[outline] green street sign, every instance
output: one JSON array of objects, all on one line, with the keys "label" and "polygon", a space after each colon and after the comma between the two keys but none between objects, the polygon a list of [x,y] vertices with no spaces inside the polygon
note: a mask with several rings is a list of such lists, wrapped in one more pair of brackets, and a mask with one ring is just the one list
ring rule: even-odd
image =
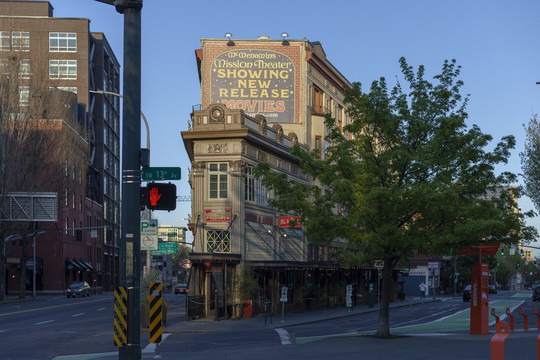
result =
[{"label": "green street sign", "polygon": [[178,243],[169,243],[161,242],[163,243],[159,243],[158,248],[159,250],[164,249],[173,249],[177,250],[178,248]]},{"label": "green street sign", "polygon": [[167,255],[171,254],[173,255],[178,253],[178,249],[168,248],[166,249],[152,250],[151,253],[153,255]]},{"label": "green street sign", "polygon": [[181,180],[181,171],[180,167],[148,167],[142,169],[142,180],[147,181],[172,180]]}]

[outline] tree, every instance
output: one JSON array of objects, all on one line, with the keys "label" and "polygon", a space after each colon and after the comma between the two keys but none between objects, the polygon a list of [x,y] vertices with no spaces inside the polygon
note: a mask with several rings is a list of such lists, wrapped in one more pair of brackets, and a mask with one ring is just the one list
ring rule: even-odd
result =
[{"label": "tree", "polygon": [[495,175],[495,165],[506,163],[515,142],[512,136],[504,137],[491,152],[484,150],[492,139],[475,125],[468,129],[465,123],[467,99],[459,93],[463,83],[458,78],[460,71],[454,60],[444,62],[441,72],[434,77],[436,84],[425,80],[425,67],[419,66],[416,74],[403,57],[400,62],[403,76],[407,84],[408,94],[399,81],[389,92],[385,78],[373,82],[369,93],[363,93],[359,82],[345,91],[345,100],[352,122],[341,129],[331,116],[326,117],[328,147],[325,159],[321,160],[316,150],[308,154],[297,145],[290,150],[312,182],[306,186],[289,180],[285,173],[272,172],[268,163],[258,164],[256,175],[263,178],[263,184],[275,194],[269,204],[282,212],[301,215],[306,235],[314,243],[341,244],[341,260],[346,264],[367,264],[379,261],[383,263],[381,302],[376,337],[389,337],[389,304],[394,266],[404,262],[416,252],[426,255],[447,254],[487,239],[515,243],[520,239],[533,237],[534,229],[522,227],[523,215],[517,211],[518,188],[510,187],[517,177],[509,172]]},{"label": "tree", "polygon": [[526,193],[535,205],[536,209],[540,211],[540,125],[538,121],[537,115],[533,115],[527,126],[524,125],[526,133],[525,149],[520,154]]},{"label": "tree", "polygon": [[[1,52],[0,59],[0,198],[13,191],[32,192],[45,191],[58,193],[59,201],[63,201],[66,194],[71,193],[79,177],[83,183],[87,165],[87,145],[83,124],[78,122],[77,111],[77,98],[75,94],[57,89],[58,84],[49,78],[48,61],[41,56],[38,49],[30,51],[26,48],[24,42],[13,41],[10,48]],[[19,297],[24,297],[25,291],[27,242],[31,234],[37,230],[33,223],[17,223],[6,221],[4,213],[0,212],[0,265],[6,263],[4,258],[5,238],[10,234],[22,235],[20,256],[21,280]],[[4,266],[0,266],[0,300],[5,296],[4,272]]]}]

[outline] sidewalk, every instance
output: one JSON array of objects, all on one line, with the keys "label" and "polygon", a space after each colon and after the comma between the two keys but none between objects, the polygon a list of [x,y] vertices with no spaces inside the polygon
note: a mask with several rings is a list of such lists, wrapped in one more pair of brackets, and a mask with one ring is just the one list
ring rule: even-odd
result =
[{"label": "sidewalk", "polygon": [[[369,312],[379,312],[379,306],[377,303],[371,308],[366,304],[357,305],[351,312],[348,307],[337,307],[329,309],[323,309],[301,312],[285,312],[283,315],[283,322],[281,312],[271,314],[268,312],[265,320],[265,314],[259,314],[252,318],[247,318],[216,321],[212,319],[200,319],[188,321],[182,321],[163,328],[163,333],[209,332],[233,331],[237,329],[247,330],[252,329],[271,329],[280,328],[302,324],[307,324],[329,320],[342,318]],[[411,297],[404,300],[398,300],[390,303],[390,308],[406,307],[429,302],[441,301],[441,298],[433,299],[421,299],[418,297]]]}]

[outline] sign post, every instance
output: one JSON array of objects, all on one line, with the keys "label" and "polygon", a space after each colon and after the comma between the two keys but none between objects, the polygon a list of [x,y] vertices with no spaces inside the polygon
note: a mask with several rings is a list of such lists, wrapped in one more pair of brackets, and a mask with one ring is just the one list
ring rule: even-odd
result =
[{"label": "sign post", "polygon": [[284,305],[286,301],[287,303],[287,297],[288,299],[287,292],[288,288],[285,286],[284,285],[281,289],[281,295],[280,300],[282,304],[282,317],[281,322],[284,322]]}]

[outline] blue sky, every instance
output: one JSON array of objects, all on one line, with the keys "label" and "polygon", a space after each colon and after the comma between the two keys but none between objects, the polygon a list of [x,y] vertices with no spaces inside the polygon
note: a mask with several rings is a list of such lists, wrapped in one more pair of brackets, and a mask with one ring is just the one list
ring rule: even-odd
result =
[{"label": "blue sky", "polygon": [[[304,39],[321,42],[328,58],[350,82],[362,82],[365,91],[374,80],[384,75],[391,86],[400,74],[398,59],[404,55],[411,66],[425,65],[428,75],[437,74],[445,59],[455,59],[462,66],[463,94],[470,94],[468,125],[478,124],[483,132],[493,135],[495,141],[506,135],[514,135],[518,143],[506,167],[499,169],[521,173],[519,153],[523,148],[525,137],[523,126],[533,113],[540,112],[540,80],[539,1],[466,0],[442,1],[425,0],[335,1],[304,0],[290,1],[283,4],[243,0],[217,1],[144,0],[142,13],[142,110],[150,122],[152,166],[179,166],[182,170],[182,180],[177,182],[178,195],[190,195],[186,172],[190,164],[179,133],[186,130],[192,106],[200,103],[200,89],[194,51],[200,47],[200,38],[224,38],[225,32],[231,32],[236,39],[254,39],[263,34],[278,40],[282,32],[287,32],[290,39]],[[90,18],[90,30],[104,33],[121,63],[123,56],[123,16],[117,13],[112,6],[92,0],[50,0],[56,17]],[[161,224],[186,226],[184,219],[191,211],[189,202],[183,202],[172,212],[154,211]],[[520,205],[525,211],[534,208],[529,199],[521,198]],[[528,221],[540,230],[540,217]],[[146,147],[146,132],[143,124],[142,145]]]}]

